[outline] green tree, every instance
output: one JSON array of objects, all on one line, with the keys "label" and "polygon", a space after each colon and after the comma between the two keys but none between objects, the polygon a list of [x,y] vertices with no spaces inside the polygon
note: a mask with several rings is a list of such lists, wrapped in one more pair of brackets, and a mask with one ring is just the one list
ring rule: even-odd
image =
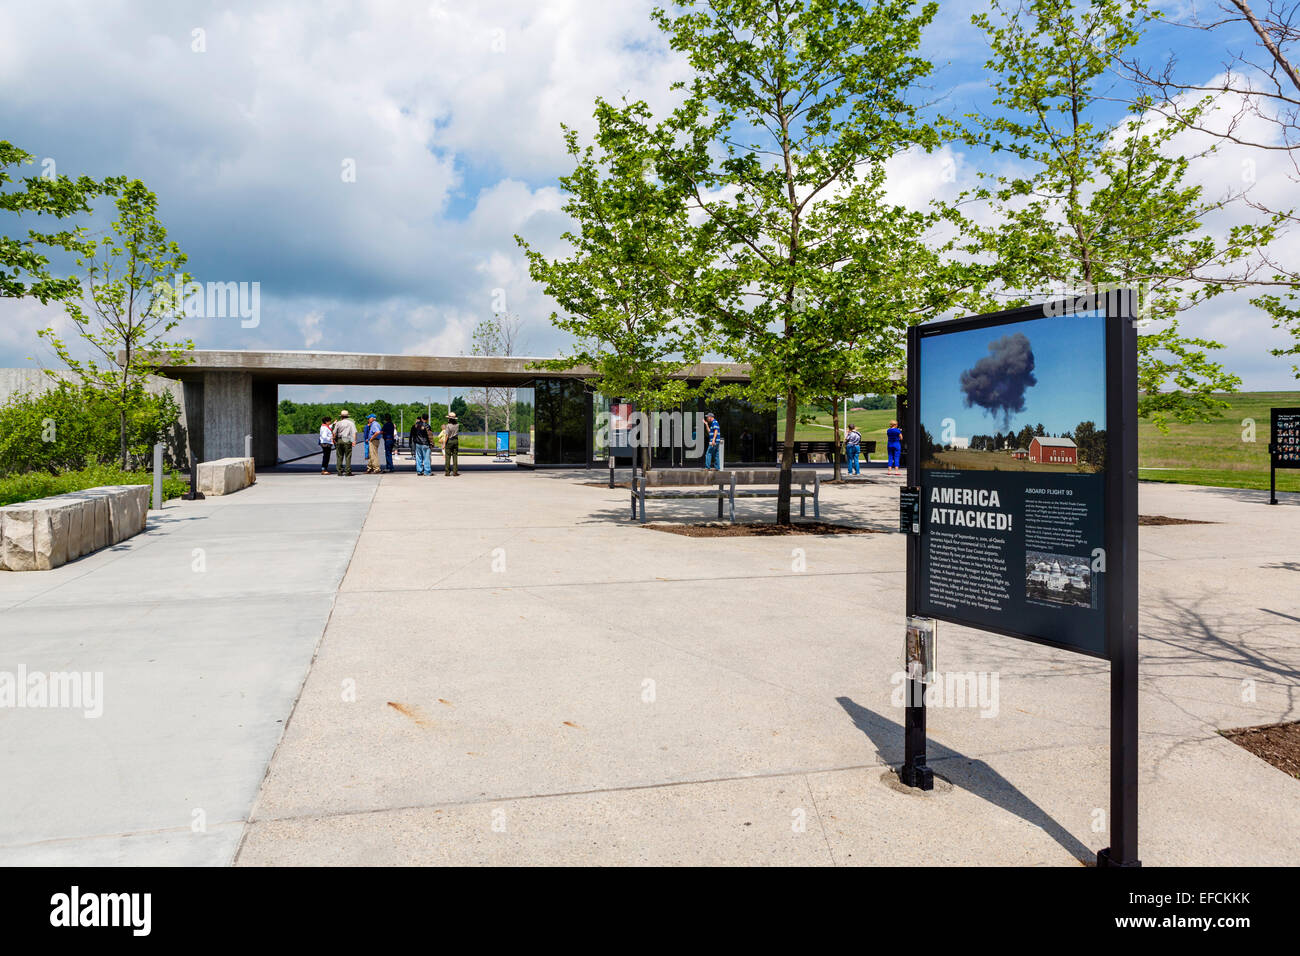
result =
[{"label": "green tree", "polygon": [[[0,297],[11,298],[29,296],[43,303],[63,300],[80,295],[81,285],[78,276],[51,275],[48,253],[53,250],[75,253],[84,251],[85,228],[79,225],[48,231],[29,229],[24,237],[0,236]],[[112,185],[83,176],[73,179],[64,175],[34,176],[15,180],[14,173],[19,167],[33,163],[32,155],[6,141],[0,141],[0,210],[20,217],[25,214],[62,220],[91,212],[90,200],[112,191]],[[11,183],[18,184],[21,188],[5,189]]]},{"label": "green tree", "polygon": [[[119,407],[99,389],[60,380],[54,387],[38,393],[16,395],[0,407],[0,475],[46,471],[53,475],[117,461],[119,454],[117,436]],[[129,454],[138,459],[146,459],[154,443],[161,441],[175,448],[180,407],[169,392],[145,393],[127,410],[126,423]]]},{"label": "green tree", "polygon": [[[529,261],[530,274],[563,309],[550,320],[576,340],[566,355],[538,364],[551,370],[583,366],[592,370],[588,381],[606,396],[631,401],[643,414],[678,405],[690,395],[708,391],[711,380],[693,388],[682,374],[703,355],[706,344],[685,303],[684,287],[701,255],[690,243],[686,197],[681,184],[670,181],[664,168],[675,160],[671,128],[652,125],[649,110],[643,102],[614,105],[598,99],[595,111],[597,126],[594,145],[581,145],[574,129],[564,128],[567,151],[575,164],[573,172],[560,179],[568,198],[564,208],[576,226],[563,235],[571,247],[568,256],[551,259],[516,236]],[[643,467],[650,468],[650,447],[644,445]]]},{"label": "green tree", "polygon": [[91,347],[91,358],[79,358],[51,327],[39,331],[67,366],[87,385],[106,395],[118,409],[118,431],[121,468],[128,468],[128,414],[141,402],[147,379],[161,364],[184,364],[193,341],[169,342],[163,339],[184,319],[180,294],[190,277],[179,271],[187,259],[157,218],[158,198],[139,181],[110,180],[115,190],[118,217],[107,234],[100,239],[84,241],[78,263],[85,270],[88,288],[88,309],[77,299],[67,299],[65,309],[74,322],[81,341]]},{"label": "green tree", "polygon": [[1105,457],[1106,435],[1105,430],[1098,430],[1093,421],[1085,421],[1080,423],[1075,427],[1071,436],[1077,445],[1079,461],[1101,469],[1105,467]]},{"label": "green tree", "polygon": [[1178,313],[1225,291],[1224,276],[1275,235],[1273,225],[1235,227],[1225,236],[1212,235],[1203,222],[1223,204],[1206,200],[1200,187],[1184,182],[1191,158],[1177,153],[1170,141],[1183,125],[1146,114],[1147,99],[1139,98],[1117,116],[1108,72],[1114,59],[1135,45],[1151,16],[1144,0],[1028,0],[1012,8],[993,0],[989,11],[972,17],[988,36],[992,55],[986,65],[995,95],[993,112],[975,117],[969,140],[1009,154],[1018,163],[1013,172],[991,177],[971,197],[989,202],[995,226],[966,225],[970,252],[996,259],[1001,290],[1016,305],[1048,290],[1085,293],[1132,286],[1141,292],[1143,319],[1138,332],[1140,412],[1164,429],[1168,420],[1207,420],[1226,404],[1211,394],[1234,389],[1240,380],[1209,357],[1219,343],[1179,332]]},{"label": "green tree", "polygon": [[[1254,7],[1246,0],[1227,0],[1216,5],[1222,14],[1201,20],[1194,6],[1188,8],[1190,21],[1161,16],[1161,21],[1180,32],[1192,29],[1215,33],[1248,29],[1256,42],[1240,45],[1236,35],[1231,48],[1224,47],[1225,62],[1213,80],[1204,81],[1204,64],[1197,59],[1190,60],[1198,74],[1191,82],[1180,76],[1179,64],[1171,51],[1164,62],[1151,67],[1127,50],[1116,57],[1121,73],[1132,81],[1134,103],[1157,112],[1188,130],[1262,152],[1259,157],[1286,159],[1291,167],[1282,171],[1295,186],[1277,195],[1294,197],[1277,205],[1248,187],[1241,190],[1234,203],[1268,223],[1300,227],[1300,213],[1293,204],[1300,181],[1300,28],[1296,23],[1300,11],[1293,0],[1269,0]],[[1293,258],[1280,257],[1266,248],[1259,251],[1258,269],[1238,285],[1260,289],[1251,303],[1272,317],[1274,327],[1287,331],[1294,341],[1289,347],[1269,349],[1275,356],[1300,356],[1300,268]],[[1300,379],[1300,366],[1292,365],[1292,372]]]},{"label": "green tree", "polygon": [[[695,75],[684,85],[686,100],[673,115],[679,157],[669,180],[683,186],[700,221],[691,247],[713,256],[686,284],[691,309],[709,333],[720,332],[727,355],[751,366],[751,395],[784,401],[785,417],[777,523],[790,523],[790,484],[798,404],[802,398],[832,393],[845,350],[857,353],[867,366],[886,364],[901,354],[901,328],[928,316],[927,298],[948,299],[946,283],[907,282],[908,256],[924,254],[926,233],[934,219],[890,205],[883,196],[884,163],[908,150],[938,146],[939,134],[922,120],[914,91],[932,68],[917,52],[922,28],[933,18],[938,5],[886,0],[864,5],[856,0],[713,0],[654,15],[676,49],[687,54]],[[930,266],[922,257],[914,265],[923,278]],[[902,299],[892,313],[883,305],[888,298]]]}]

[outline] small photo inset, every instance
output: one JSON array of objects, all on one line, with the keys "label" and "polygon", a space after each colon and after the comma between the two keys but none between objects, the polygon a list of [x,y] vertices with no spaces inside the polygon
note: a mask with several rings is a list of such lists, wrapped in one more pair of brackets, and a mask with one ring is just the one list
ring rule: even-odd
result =
[{"label": "small photo inset", "polygon": [[1025,564],[1026,597],[1063,605],[1090,608],[1094,606],[1090,561],[1086,557],[1027,550]]}]

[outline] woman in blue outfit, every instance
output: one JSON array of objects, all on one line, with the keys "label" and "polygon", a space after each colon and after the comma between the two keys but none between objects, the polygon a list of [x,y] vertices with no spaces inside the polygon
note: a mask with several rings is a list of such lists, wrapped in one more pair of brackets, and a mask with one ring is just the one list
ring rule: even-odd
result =
[{"label": "woman in blue outfit", "polygon": [[900,467],[902,431],[898,426],[897,421],[891,421],[887,433],[887,451],[888,455],[887,474],[892,474]]}]

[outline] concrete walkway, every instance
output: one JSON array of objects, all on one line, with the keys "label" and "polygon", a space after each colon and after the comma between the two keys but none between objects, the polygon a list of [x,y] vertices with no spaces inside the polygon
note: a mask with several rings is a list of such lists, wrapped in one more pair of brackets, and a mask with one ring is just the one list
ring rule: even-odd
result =
[{"label": "concrete walkway", "polygon": [[271,474],[235,495],[195,502],[171,501],[162,512],[150,512],[148,532],[50,572],[0,572],[0,670],[103,672],[103,715],[94,719],[72,710],[0,709],[0,761],[6,781],[0,789],[0,864],[152,864],[219,865],[231,862],[263,775],[309,668],[378,481],[359,477],[344,479]]},{"label": "concrete walkway", "polygon": [[[824,487],[823,517],[889,531],[858,536],[692,539],[640,528],[628,520],[627,492],[591,486],[603,473],[481,471],[460,477],[263,475],[255,487],[226,499],[170,504],[144,537],[49,573],[0,574],[0,668],[103,670],[105,715],[0,710],[0,757],[21,785],[0,788],[0,863],[383,864],[387,863],[1080,864],[1106,843],[1108,697],[1106,664],[958,627],[940,628],[939,668],[997,676],[997,697],[930,711],[930,761],[944,780],[927,796],[900,790],[888,768],[902,760],[902,709],[894,699],[902,649],[903,577],[895,482]],[[1142,529],[1142,856],[1145,863],[1300,864],[1300,783],[1217,735],[1218,729],[1300,718],[1300,495],[1269,508],[1259,493],[1143,484],[1142,512],[1218,522]],[[651,519],[701,520],[709,503],[654,501]],[[743,501],[738,518],[770,517],[773,501]],[[194,810],[203,810],[207,832],[193,832]],[[207,571],[190,569],[202,548]]]},{"label": "concrete walkway", "polygon": [[[241,864],[677,864],[1080,864],[1106,844],[1108,684],[1105,664],[953,626],[940,634],[940,668],[998,675],[997,709],[937,708],[930,715],[932,765],[946,780],[930,795],[902,792],[887,768],[902,760],[901,709],[893,698],[902,644],[902,537],[895,534],[820,538],[689,539],[632,526],[625,493],[582,484],[594,475],[541,473],[437,478],[386,476],[372,506],[318,657],[266,780],[237,860]],[[1300,783],[1217,735],[1215,729],[1299,718],[1300,506],[1267,507],[1246,493],[1143,485],[1142,511],[1224,522],[1143,529],[1142,855],[1147,863],[1300,864]],[[828,488],[824,517],[893,530],[897,495],[891,485]],[[652,516],[699,520],[708,504],[655,502]],[[748,516],[767,514],[772,502],[745,502]]]}]

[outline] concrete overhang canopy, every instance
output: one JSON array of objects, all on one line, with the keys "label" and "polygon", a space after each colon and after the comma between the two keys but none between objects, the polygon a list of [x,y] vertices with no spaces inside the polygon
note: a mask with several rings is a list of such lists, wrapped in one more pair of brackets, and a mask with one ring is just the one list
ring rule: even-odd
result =
[{"label": "concrete overhang canopy", "polygon": [[[529,367],[545,359],[534,357],[388,355],[382,354],[298,351],[194,350],[186,353],[186,361],[159,367],[159,375],[184,380],[198,380],[210,373],[249,373],[254,380],[281,384],[454,386],[465,385],[521,386],[536,378],[591,378],[593,374],[590,368],[574,367],[560,372]],[[686,368],[678,377],[692,379],[718,374],[722,381],[741,382],[749,379],[749,366],[735,363],[703,363]]]}]

